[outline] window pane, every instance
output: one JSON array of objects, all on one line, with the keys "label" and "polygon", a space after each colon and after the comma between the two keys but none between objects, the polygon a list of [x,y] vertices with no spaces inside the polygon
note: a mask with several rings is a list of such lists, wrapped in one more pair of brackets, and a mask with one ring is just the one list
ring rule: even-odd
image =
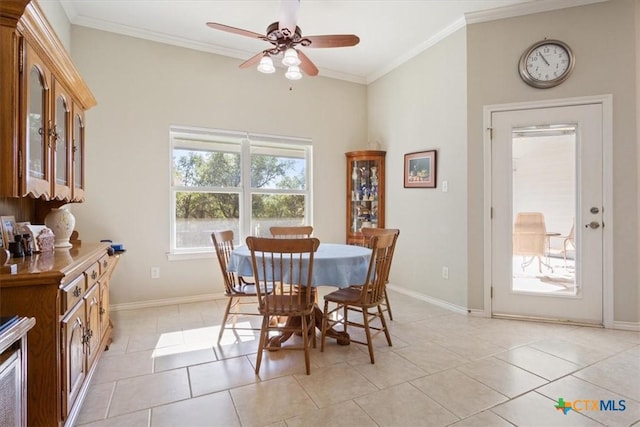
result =
[{"label": "window pane", "polygon": [[293,157],[282,155],[256,154],[252,149],[251,164],[251,188],[274,189],[281,189],[304,190],[306,187],[306,162],[305,158]]},{"label": "window pane", "polygon": [[300,195],[252,194],[252,232],[256,235],[269,236],[269,228],[272,226],[292,226],[305,224],[305,195]]},{"label": "window pane", "polygon": [[213,151],[198,149],[173,149],[173,186],[200,187],[239,187],[241,179],[240,170],[240,153]]},{"label": "window pane", "polygon": [[212,231],[226,229],[234,230],[234,236],[240,236],[239,227],[239,194],[191,192],[176,192],[175,244],[177,249],[194,248],[211,248],[212,243],[210,236]]}]

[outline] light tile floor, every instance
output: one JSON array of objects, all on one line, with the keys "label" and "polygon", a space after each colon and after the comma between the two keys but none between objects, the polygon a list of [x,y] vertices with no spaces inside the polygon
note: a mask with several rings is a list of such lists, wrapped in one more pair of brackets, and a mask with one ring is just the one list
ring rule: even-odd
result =
[{"label": "light tile floor", "polygon": [[[228,330],[219,346],[216,342],[225,300],[114,312],[114,342],[100,361],[76,424],[80,426],[185,426],[477,426],[556,426],[575,425],[640,426],[640,333],[584,327],[471,317],[458,314],[392,291],[390,295],[395,321],[389,322],[394,346],[388,347],[383,336],[375,337],[376,365],[370,364],[366,347],[359,345],[339,346],[329,339],[323,353],[313,348],[311,376],[305,375],[302,352],[274,352],[265,354],[259,377],[254,374],[256,336],[244,330],[238,337]],[[559,399],[605,401],[609,410],[572,410],[565,414],[554,407]],[[261,319],[250,317],[239,320],[258,326]]]}]

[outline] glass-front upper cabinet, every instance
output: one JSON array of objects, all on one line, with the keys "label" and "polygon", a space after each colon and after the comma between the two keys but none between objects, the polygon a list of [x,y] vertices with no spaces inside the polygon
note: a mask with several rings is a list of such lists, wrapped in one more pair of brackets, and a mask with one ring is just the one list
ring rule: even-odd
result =
[{"label": "glass-front upper cabinet", "polygon": [[20,186],[22,195],[31,195],[36,198],[41,197],[48,198],[52,189],[50,178],[50,168],[49,131],[47,119],[48,114],[50,74],[37,55],[29,49],[27,52],[25,69],[29,70],[24,80],[24,84],[26,103],[26,127],[24,133],[25,148],[21,151],[26,153],[23,160]]},{"label": "glass-front upper cabinet", "polygon": [[72,126],[72,133],[73,137],[72,144],[72,201],[83,201],[85,196],[84,195],[85,186],[84,181],[84,144],[85,126],[83,110],[74,103]]},{"label": "glass-front upper cabinet", "polygon": [[71,99],[64,89],[56,82],[54,82],[53,123],[50,133],[53,158],[53,198],[59,200],[65,200],[70,201],[72,196],[71,177],[71,156],[72,152],[71,143],[70,127],[71,109]]},{"label": "glass-front upper cabinet", "polygon": [[346,239],[348,244],[363,244],[363,239],[361,231],[363,227],[374,227],[383,228],[385,224],[385,158],[386,152],[367,150],[346,153],[347,165],[347,232]]}]

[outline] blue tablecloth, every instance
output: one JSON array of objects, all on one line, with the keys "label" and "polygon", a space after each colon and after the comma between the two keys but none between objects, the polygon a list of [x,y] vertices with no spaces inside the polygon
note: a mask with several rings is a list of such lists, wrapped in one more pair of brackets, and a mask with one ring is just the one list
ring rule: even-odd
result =
[{"label": "blue tablecloth", "polygon": [[[343,288],[353,285],[360,285],[364,283],[371,256],[371,250],[364,247],[343,244],[321,243],[314,255],[314,261],[312,285],[317,286],[325,285]],[[244,245],[233,250],[228,265],[228,271],[236,273],[241,276],[253,276],[250,250]]]}]

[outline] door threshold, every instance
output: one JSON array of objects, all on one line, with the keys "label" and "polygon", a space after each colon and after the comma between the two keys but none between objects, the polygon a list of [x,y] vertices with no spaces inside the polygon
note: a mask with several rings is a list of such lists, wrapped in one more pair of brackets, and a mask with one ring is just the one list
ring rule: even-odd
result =
[{"label": "door threshold", "polygon": [[604,328],[603,323],[590,323],[586,321],[579,321],[567,319],[558,319],[539,317],[505,314],[496,313],[492,313],[492,318],[510,320],[528,321],[533,322],[544,323],[559,324],[575,326],[584,326],[600,328]]}]

